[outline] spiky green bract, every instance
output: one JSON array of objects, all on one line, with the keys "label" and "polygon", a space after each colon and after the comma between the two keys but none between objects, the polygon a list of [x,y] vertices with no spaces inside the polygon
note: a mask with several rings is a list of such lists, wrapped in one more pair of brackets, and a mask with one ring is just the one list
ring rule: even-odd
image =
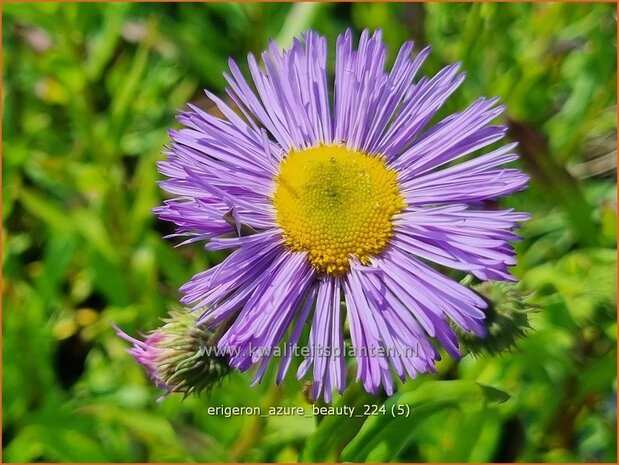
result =
[{"label": "spiky green bract", "polygon": [[164,320],[162,326],[148,333],[144,341],[138,340],[117,329],[118,334],[134,345],[129,351],[138,362],[143,365],[149,376],[156,386],[166,391],[166,395],[173,393],[182,393],[184,398],[191,394],[209,390],[223,379],[230,371],[227,356],[220,354],[216,347],[221,334],[209,330],[205,325],[196,325],[200,312],[192,312],[185,310],[172,310]]},{"label": "spiky green bract", "polygon": [[216,348],[218,340],[217,334],[207,329],[205,325],[196,325],[196,320],[200,312],[172,311],[169,317],[163,320],[165,324],[160,328],[167,337],[159,346],[163,349],[159,363],[159,369],[163,380],[172,388],[172,392],[182,392],[185,397],[193,392],[199,393],[208,390],[223,379],[229,373],[230,368],[227,362],[227,357],[218,355]]},{"label": "spiky green bract", "polygon": [[489,304],[485,310],[486,318],[487,335],[483,337],[456,329],[459,334],[461,343],[463,349],[474,355],[479,355],[483,353],[494,354],[510,351],[515,346],[518,339],[523,338],[531,327],[529,320],[530,313],[540,310],[535,304],[531,303],[533,292],[524,290],[521,283],[494,281],[487,281],[476,284],[471,283],[472,279],[468,277],[460,282],[467,286],[481,296]]}]

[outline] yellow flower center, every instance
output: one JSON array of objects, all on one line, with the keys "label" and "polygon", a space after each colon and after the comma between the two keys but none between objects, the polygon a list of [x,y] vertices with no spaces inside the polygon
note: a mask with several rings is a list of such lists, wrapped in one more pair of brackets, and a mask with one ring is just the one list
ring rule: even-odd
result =
[{"label": "yellow flower center", "polygon": [[380,254],[386,246],[392,234],[392,217],[405,207],[404,198],[400,195],[395,172],[390,170],[381,156],[372,156],[340,146],[331,145],[290,152],[282,162],[277,176],[274,203],[277,214],[277,220],[283,231],[286,246],[291,250],[307,252],[310,263],[317,271],[330,274],[340,274],[348,271],[350,258],[354,255],[362,264],[368,264],[371,257]]}]

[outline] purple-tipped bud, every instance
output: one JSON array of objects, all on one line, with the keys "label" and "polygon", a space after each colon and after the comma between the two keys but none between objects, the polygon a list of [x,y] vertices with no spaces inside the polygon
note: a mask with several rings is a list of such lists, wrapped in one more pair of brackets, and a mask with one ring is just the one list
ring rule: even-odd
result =
[{"label": "purple-tipped bud", "polygon": [[149,377],[157,387],[167,392],[162,398],[171,393],[182,393],[185,398],[192,392],[198,393],[211,388],[225,377],[230,371],[227,357],[219,353],[217,347],[218,335],[202,325],[196,325],[200,312],[182,311],[170,311],[168,318],[163,319],[164,325],[147,333],[143,341],[130,336],[116,326],[116,332],[123,339],[133,344],[128,351],[145,369]]}]

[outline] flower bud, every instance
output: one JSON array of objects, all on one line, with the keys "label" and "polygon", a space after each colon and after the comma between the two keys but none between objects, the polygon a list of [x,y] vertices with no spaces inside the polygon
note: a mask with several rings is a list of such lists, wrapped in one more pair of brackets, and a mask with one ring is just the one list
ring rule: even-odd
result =
[{"label": "flower bud", "polygon": [[158,388],[167,391],[160,399],[171,393],[182,393],[185,398],[192,392],[197,393],[208,390],[223,379],[230,371],[227,357],[217,350],[218,334],[211,331],[204,325],[196,325],[196,320],[202,313],[184,310],[170,312],[168,317],[163,319],[164,325],[147,333],[143,341],[133,338],[116,327],[117,335],[134,345],[128,351],[139,364],[143,365],[149,377]]},{"label": "flower bud", "polygon": [[539,307],[530,302],[534,292],[522,290],[522,283],[518,283],[495,281],[487,281],[476,284],[471,284],[471,278],[467,277],[461,282],[482,297],[488,303],[488,307],[484,310],[486,314],[485,323],[487,335],[481,338],[473,334],[456,329],[459,335],[462,346],[475,356],[484,352],[494,354],[508,351],[515,347],[517,339],[524,337],[530,328],[529,319],[530,313],[539,311]]}]

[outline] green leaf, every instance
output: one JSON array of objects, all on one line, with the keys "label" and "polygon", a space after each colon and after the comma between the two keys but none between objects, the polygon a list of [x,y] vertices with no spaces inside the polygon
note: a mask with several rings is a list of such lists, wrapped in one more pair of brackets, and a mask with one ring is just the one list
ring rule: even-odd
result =
[{"label": "green leaf", "polygon": [[[482,411],[488,403],[499,403],[504,402],[508,399],[509,395],[497,389],[474,382],[459,380],[457,381],[429,381],[422,384],[413,391],[394,395],[385,403],[386,415],[371,416],[365,422],[359,433],[348,445],[343,451],[342,456],[343,461],[360,462],[368,460],[375,461],[389,461],[397,458],[399,453],[410,441],[415,431],[414,426],[436,413],[448,408],[458,408],[464,405],[470,406],[474,404]],[[411,415],[391,416],[392,407],[409,406]]]},{"label": "green leaf", "polygon": [[26,210],[32,215],[47,224],[49,227],[58,231],[70,231],[72,228],[72,223],[67,220],[66,213],[53,201],[32,190],[25,189],[21,191],[20,200]]},{"label": "green leaf", "polygon": [[139,441],[149,446],[149,448],[159,454],[164,454],[160,457],[174,458],[183,457],[183,448],[178,437],[168,420],[152,413],[138,410],[124,409],[117,406],[111,403],[105,403],[99,402],[83,407],[81,412],[85,414],[91,415],[99,421],[118,424],[137,437]]},{"label": "green leaf", "polygon": [[[342,449],[357,433],[362,426],[365,418],[349,417],[338,415],[329,415],[324,417],[312,434],[308,437],[300,457],[300,462],[314,462],[335,461]],[[356,412],[362,412],[365,405],[376,404],[376,399],[365,393],[359,384],[354,384],[347,389],[342,397],[332,404],[336,407],[349,406],[354,407]]]}]

